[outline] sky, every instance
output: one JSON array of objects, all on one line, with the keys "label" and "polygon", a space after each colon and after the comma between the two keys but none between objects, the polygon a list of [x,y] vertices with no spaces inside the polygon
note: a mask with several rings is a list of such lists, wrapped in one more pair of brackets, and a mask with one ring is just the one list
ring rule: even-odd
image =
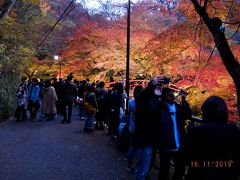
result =
[{"label": "sky", "polygon": [[[100,7],[100,5],[97,0],[85,0],[86,6],[87,8],[92,9],[96,9]],[[128,2],[128,0],[109,0],[113,3],[124,3]],[[80,3],[84,0],[78,0],[76,2]],[[133,2],[137,2],[139,0],[130,0]],[[102,2],[106,2],[108,0],[101,0]]]},{"label": "sky", "polygon": [[100,7],[100,5],[97,1],[93,0],[86,0],[86,4],[87,8],[91,9],[95,9]]}]

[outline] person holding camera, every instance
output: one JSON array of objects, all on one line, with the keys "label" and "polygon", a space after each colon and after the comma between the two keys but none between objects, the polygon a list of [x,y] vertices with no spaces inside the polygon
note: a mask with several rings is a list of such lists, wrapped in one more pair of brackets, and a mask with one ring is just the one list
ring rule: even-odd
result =
[{"label": "person holding camera", "polygon": [[152,156],[153,147],[155,147],[157,143],[156,139],[158,135],[159,125],[158,119],[153,116],[152,112],[158,111],[159,110],[156,105],[161,101],[162,88],[164,85],[169,83],[169,79],[161,77],[156,77],[149,82],[147,87],[135,98],[136,109],[135,116],[135,131],[133,137],[133,144],[136,149],[136,153],[138,157],[138,159],[135,170],[135,180],[143,180],[147,178],[151,162]]},{"label": "person holding camera", "polygon": [[174,93],[174,90],[168,87],[162,87],[161,101],[152,100],[150,104],[151,104],[152,110],[151,114],[150,119],[155,119],[158,128],[156,137],[157,141],[156,146],[159,151],[160,159],[160,166],[159,175],[158,179],[167,180],[169,176],[169,168],[173,162],[175,171],[173,175],[172,180],[179,180],[183,177],[185,172],[185,168],[182,148],[185,140],[186,134],[184,126],[186,120],[191,118],[192,113],[188,103],[185,99],[185,94],[182,93],[182,102],[177,104]]}]

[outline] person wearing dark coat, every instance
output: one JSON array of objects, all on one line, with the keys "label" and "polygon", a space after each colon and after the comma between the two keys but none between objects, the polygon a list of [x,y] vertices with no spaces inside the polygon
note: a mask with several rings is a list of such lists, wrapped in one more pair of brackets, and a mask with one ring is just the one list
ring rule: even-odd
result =
[{"label": "person wearing dark coat", "polygon": [[58,99],[58,101],[56,103],[57,110],[57,114],[61,114],[62,116],[63,112],[63,87],[64,83],[62,77],[61,79],[60,77],[58,82],[56,78],[54,78],[53,81],[53,86],[55,89]]},{"label": "person wearing dark coat", "polygon": [[161,88],[159,90],[158,86],[159,82],[158,82],[154,79],[149,82],[147,87],[140,93],[136,96],[135,101],[136,106],[135,119],[135,132],[133,136],[133,145],[135,146],[137,150],[136,151],[138,159],[135,170],[135,174],[134,176],[135,180],[143,180],[147,178],[150,165],[153,147],[156,146],[157,141],[156,141],[159,124],[158,119],[154,118],[155,117],[151,118],[151,112],[154,108],[151,103],[152,100],[156,102],[160,102]]},{"label": "person wearing dark coat", "polygon": [[[67,79],[63,86],[63,114],[64,120],[63,118],[62,123],[66,123],[64,122],[70,123],[71,121],[72,111],[73,103],[75,102],[77,94],[77,89],[76,85],[72,82],[72,76],[69,75],[67,78]],[[68,114],[67,116],[66,109],[68,106]]]},{"label": "person wearing dark coat", "polygon": [[237,126],[228,123],[228,109],[226,104],[224,100],[217,96],[211,96],[206,99],[201,108],[204,124],[196,126],[190,127],[187,134],[185,150],[185,154],[187,165],[189,166],[189,170],[185,180],[235,180],[239,179],[240,175],[240,130]]},{"label": "person wearing dark coat", "polygon": [[98,112],[96,114],[96,124],[95,128],[98,129],[103,130],[104,128],[104,123],[106,118],[107,112],[107,106],[106,97],[108,93],[108,91],[105,87],[104,89],[105,84],[102,80],[98,85],[95,92],[98,106]]},{"label": "person wearing dark coat", "polygon": [[174,164],[174,168],[175,170],[172,179],[175,180],[180,180],[184,175],[185,169],[182,148],[184,146],[186,135],[185,126],[185,121],[191,118],[192,113],[188,103],[183,96],[180,104],[175,101],[174,91],[168,87],[164,87],[162,90],[161,100],[156,102],[156,99],[151,99],[148,106],[151,106],[150,119],[156,119],[158,120],[156,140],[157,141],[156,146],[159,151],[160,159],[160,166],[159,175],[158,179],[165,180],[169,177],[169,169],[171,165],[171,160]]},{"label": "person wearing dark coat", "polygon": [[120,121],[121,112],[123,112],[125,107],[124,108],[125,103],[124,99],[126,99],[128,98],[126,92],[124,91],[123,84],[119,83],[115,83],[114,87],[115,86],[113,91],[111,92],[110,105],[111,110],[110,110],[112,114],[112,118],[110,123],[110,127],[109,127],[112,134],[111,135],[111,139],[112,139],[116,138],[117,140],[118,134],[118,128]]},{"label": "person wearing dark coat", "polygon": [[80,100],[79,107],[79,115],[80,119],[84,120],[85,119],[85,115],[83,103],[84,95],[87,90],[87,81],[85,80],[80,82],[80,86],[78,88],[78,96]]}]

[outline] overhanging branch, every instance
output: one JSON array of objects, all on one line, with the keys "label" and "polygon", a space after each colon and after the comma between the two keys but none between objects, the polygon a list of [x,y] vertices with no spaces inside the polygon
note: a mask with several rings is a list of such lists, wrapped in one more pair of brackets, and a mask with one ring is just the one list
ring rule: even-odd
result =
[{"label": "overhanging branch", "polygon": [[17,0],[5,0],[5,1],[1,9],[0,10],[0,20],[2,20],[6,18],[10,12],[13,6],[16,1]]}]

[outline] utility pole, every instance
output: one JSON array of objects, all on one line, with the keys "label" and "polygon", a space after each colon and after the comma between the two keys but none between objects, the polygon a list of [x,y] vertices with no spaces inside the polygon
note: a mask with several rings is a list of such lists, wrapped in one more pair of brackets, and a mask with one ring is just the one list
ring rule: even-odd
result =
[{"label": "utility pole", "polygon": [[130,8],[131,2],[132,1],[128,0],[127,15],[127,44],[126,59],[126,79],[125,88],[128,98],[129,96],[129,74],[130,58],[130,12],[131,6]]},{"label": "utility pole", "polygon": [[62,78],[62,60],[60,56],[60,78]]}]

